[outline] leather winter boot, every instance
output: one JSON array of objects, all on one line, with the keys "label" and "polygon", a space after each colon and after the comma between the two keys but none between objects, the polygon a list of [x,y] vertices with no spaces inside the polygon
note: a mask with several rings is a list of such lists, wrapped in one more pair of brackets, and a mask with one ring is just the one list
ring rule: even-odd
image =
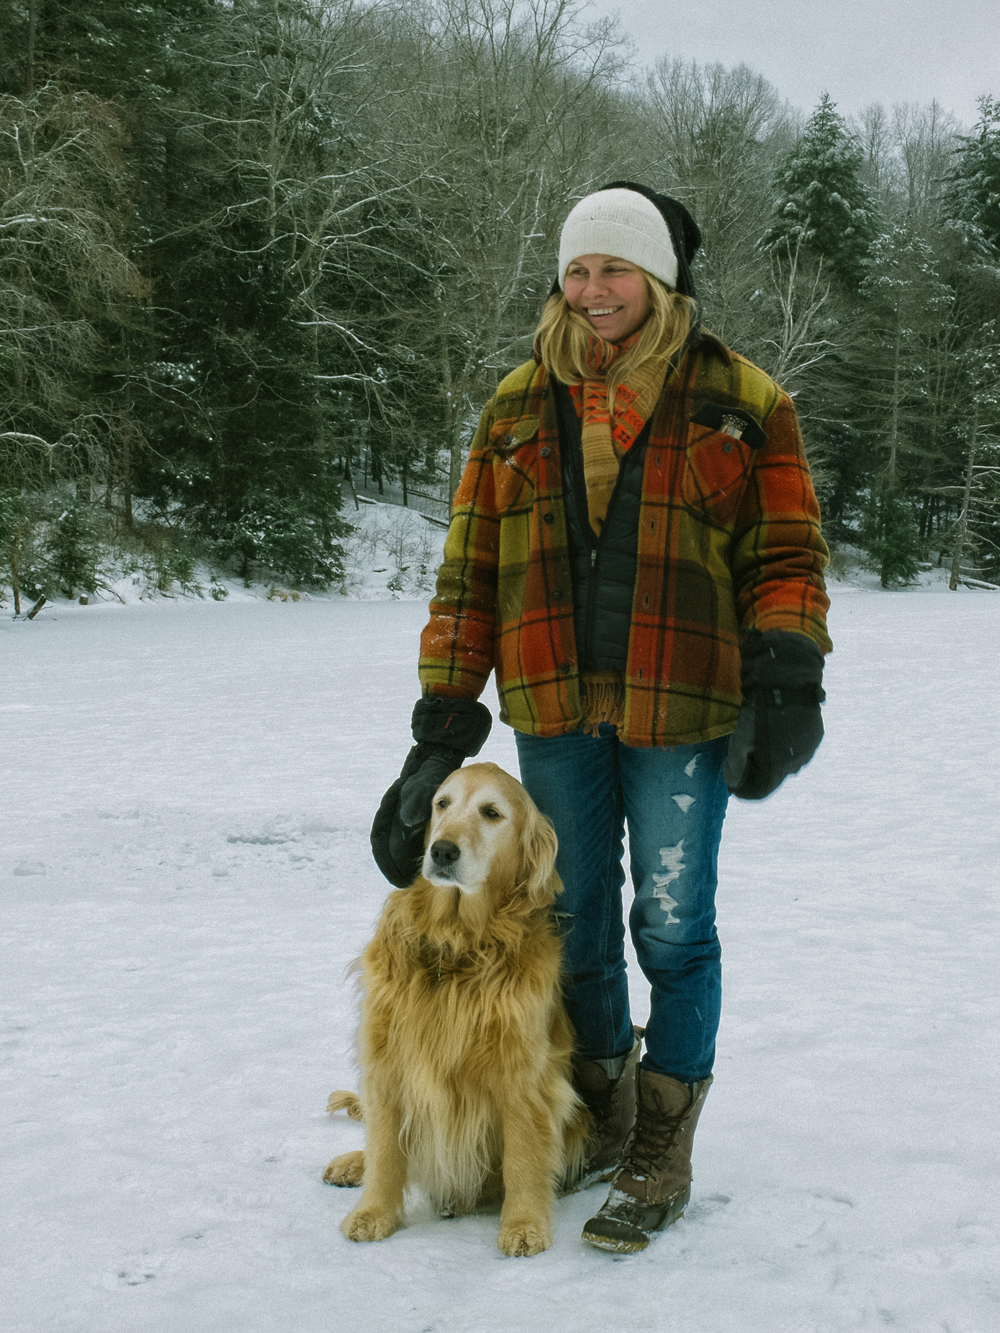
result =
[{"label": "leather winter boot", "polygon": [[690,1200],[691,1152],[696,1124],[712,1078],[690,1085],[640,1067],[638,1071],[638,1104],[635,1130],[604,1206],[585,1225],[582,1238],[598,1248],[618,1253],[633,1253],[645,1249],[653,1235],[678,1220]]},{"label": "leather winter boot", "polygon": [[625,1144],[634,1126],[636,1098],[636,1071],[641,1052],[642,1028],[634,1028],[634,1045],[629,1055],[613,1060],[593,1060],[578,1056],[573,1057],[573,1086],[591,1114],[592,1121],[585,1148],[585,1155],[579,1178],[571,1185],[574,1190],[583,1189],[596,1182],[610,1180],[620,1163]]}]

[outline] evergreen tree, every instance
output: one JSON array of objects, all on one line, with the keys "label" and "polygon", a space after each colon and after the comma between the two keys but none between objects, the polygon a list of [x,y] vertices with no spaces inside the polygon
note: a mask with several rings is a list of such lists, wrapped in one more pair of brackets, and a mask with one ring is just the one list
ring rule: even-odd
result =
[{"label": "evergreen tree", "polygon": [[957,509],[956,518],[947,535],[946,546],[951,557],[952,589],[970,573],[986,572],[995,579],[1000,568],[1000,329],[995,319],[978,326],[975,338],[955,357],[962,387],[962,399],[956,410],[952,434],[952,474],[939,489]]},{"label": "evergreen tree", "polygon": [[980,118],[971,135],[961,137],[955,156],[957,160],[949,179],[947,206],[953,225],[985,255],[1000,261],[1000,98],[984,96],[979,101]]},{"label": "evergreen tree", "polygon": [[874,206],[859,177],[864,155],[828,95],[824,94],[796,146],[787,155],[776,178],[777,195],[774,221],[764,236],[764,247],[777,252],[801,249],[822,261],[825,270],[847,288],[856,288],[862,278],[875,227]]},{"label": "evergreen tree", "polygon": [[920,546],[918,529],[912,506],[904,495],[881,482],[873,490],[866,507],[860,529],[860,537],[873,566],[879,574],[882,586],[889,589],[906,587],[915,580],[919,568]]},{"label": "evergreen tree", "polygon": [[332,167],[326,145],[337,138],[329,107],[329,81],[316,73],[318,11],[295,0],[267,4],[246,0],[236,8],[188,6],[166,47],[158,52],[161,95],[136,106],[142,188],[137,235],[154,284],[154,298],[133,339],[133,398],[148,448],[134,464],[134,485],[165,513],[180,510],[227,560],[235,560],[244,576],[257,564],[299,584],[327,583],[340,569],[340,488],[322,427],[324,416],[308,310],[303,307],[303,252],[317,211],[309,182]]},{"label": "evergreen tree", "polygon": [[867,434],[889,490],[910,489],[908,482],[923,482],[943,442],[943,432],[955,390],[955,377],[945,372],[958,335],[955,313],[955,293],[940,278],[940,265],[930,245],[908,225],[896,225],[877,238],[870,249],[869,270],[861,289],[864,304],[859,312],[864,326],[864,357],[857,370]]}]

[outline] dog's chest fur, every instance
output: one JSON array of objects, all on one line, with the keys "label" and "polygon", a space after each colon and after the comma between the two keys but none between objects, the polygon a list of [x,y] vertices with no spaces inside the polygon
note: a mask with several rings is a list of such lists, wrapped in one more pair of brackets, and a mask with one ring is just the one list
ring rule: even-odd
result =
[{"label": "dog's chest fur", "polygon": [[466,986],[474,986],[491,977],[504,962],[505,947],[498,944],[488,944],[475,953],[467,950],[458,951],[426,939],[421,941],[416,951],[414,961],[414,972],[421,975],[425,983],[432,988],[450,984],[462,984]]},{"label": "dog's chest fur", "polygon": [[493,1086],[500,1073],[497,1061],[513,1076],[512,1061],[533,1063],[534,1053],[548,1049],[548,1025],[559,994],[559,947],[547,913],[511,913],[491,922],[491,928],[472,938],[452,921],[434,923],[436,928],[428,931],[422,900],[412,889],[408,898],[400,897],[385,914],[363,961],[365,1063],[371,1065],[386,1060],[405,1081],[412,1073],[424,1086],[456,1077]]}]

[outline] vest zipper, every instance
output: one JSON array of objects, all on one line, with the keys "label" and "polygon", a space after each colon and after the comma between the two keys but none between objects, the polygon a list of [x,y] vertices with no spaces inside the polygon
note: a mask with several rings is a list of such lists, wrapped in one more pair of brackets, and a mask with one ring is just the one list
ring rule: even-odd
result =
[{"label": "vest zipper", "polygon": [[590,545],[589,573],[586,584],[583,620],[584,643],[577,642],[578,661],[585,670],[583,663],[593,659],[587,648],[592,639],[592,624],[595,613],[595,573],[598,551],[598,541],[589,522],[586,487],[583,469],[582,447],[579,422],[569,423],[569,412],[575,412],[567,392],[564,388],[561,402],[569,428],[570,438],[563,442],[570,464],[570,479],[575,493],[579,528]]},{"label": "vest zipper", "polygon": [[[635,458],[644,460],[652,419],[647,421],[632,447],[620,461],[618,476],[610,498],[600,537],[595,536],[589,521],[585,479],[583,470],[582,443],[578,421],[570,424],[568,414],[576,412],[564,387],[560,396],[561,411],[566,414],[567,424],[572,434],[570,439],[562,440],[565,432],[557,414],[557,422],[561,444],[571,455],[571,478],[577,499],[578,522],[590,545],[589,575],[587,582],[584,618],[584,645],[577,643],[578,661],[594,661],[593,645],[597,598],[596,593],[598,578],[596,571],[600,547],[622,484],[626,461],[636,467]],[[584,651],[585,644],[589,651]]]}]

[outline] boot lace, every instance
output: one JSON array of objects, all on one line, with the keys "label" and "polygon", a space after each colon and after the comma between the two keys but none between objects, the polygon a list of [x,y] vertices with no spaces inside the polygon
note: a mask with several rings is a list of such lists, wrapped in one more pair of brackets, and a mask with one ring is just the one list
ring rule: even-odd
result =
[{"label": "boot lace", "polygon": [[660,1166],[672,1147],[687,1111],[671,1116],[665,1115],[659,1106],[652,1100],[647,1101],[640,1098],[634,1134],[628,1147],[625,1168],[636,1179],[647,1177]]}]

